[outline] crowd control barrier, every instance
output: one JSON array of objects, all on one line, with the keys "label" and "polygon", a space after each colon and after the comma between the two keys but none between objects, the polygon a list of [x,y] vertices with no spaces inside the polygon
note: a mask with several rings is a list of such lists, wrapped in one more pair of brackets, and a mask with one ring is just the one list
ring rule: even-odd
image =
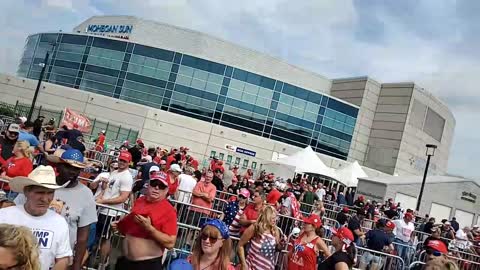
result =
[{"label": "crowd control barrier", "polygon": [[357,247],[357,265],[358,269],[364,270],[368,269],[373,270],[377,270],[404,269],[405,263],[403,259],[399,256],[387,253],[376,251],[361,247]]}]

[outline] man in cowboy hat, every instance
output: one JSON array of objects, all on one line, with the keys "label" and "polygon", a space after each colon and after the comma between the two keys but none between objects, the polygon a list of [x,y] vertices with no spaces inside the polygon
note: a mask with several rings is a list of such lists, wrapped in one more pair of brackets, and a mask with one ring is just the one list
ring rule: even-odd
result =
[{"label": "man in cowboy hat", "polygon": [[[75,255],[73,259],[72,270],[80,270],[82,265],[82,261],[86,253],[90,224],[97,222],[97,217],[95,201],[92,193],[89,188],[79,182],[78,177],[82,169],[86,167],[82,153],[78,150],[72,148],[67,150],[59,149],[52,155],[47,156],[47,160],[55,166],[57,172],[56,183],[64,188],[58,189],[55,193],[54,198],[49,207],[65,218],[69,227],[71,249],[75,251]],[[18,196],[15,201],[16,205],[23,204],[22,196]]]},{"label": "man in cowboy hat", "polygon": [[10,183],[11,190],[24,194],[26,199],[25,204],[0,209],[0,223],[4,223],[25,226],[31,229],[38,240],[38,245],[40,253],[41,270],[55,269],[56,270],[63,270],[67,269],[69,259],[72,255],[69,239],[69,229],[65,219],[53,211],[49,210],[50,204],[54,197],[54,191],[62,187],[56,183],[55,173],[52,167],[40,165],[26,177],[14,177]]}]

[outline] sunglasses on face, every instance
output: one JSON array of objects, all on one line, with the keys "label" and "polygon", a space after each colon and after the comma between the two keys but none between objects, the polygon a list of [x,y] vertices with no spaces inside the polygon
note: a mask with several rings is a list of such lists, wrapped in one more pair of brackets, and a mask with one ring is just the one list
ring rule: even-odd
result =
[{"label": "sunglasses on face", "polygon": [[155,180],[150,180],[149,184],[150,186],[156,188],[154,187],[158,187],[161,190],[163,190],[167,188],[167,187],[164,183],[159,180],[153,179]]},{"label": "sunglasses on face", "polygon": [[432,255],[436,257],[438,257],[442,255],[442,253],[441,252],[429,249],[426,250],[427,255]]},{"label": "sunglasses on face", "polygon": [[212,237],[206,234],[201,233],[203,234],[201,234],[201,238],[204,242],[205,241],[208,239],[211,244],[214,244],[219,240],[223,238],[218,238]]}]

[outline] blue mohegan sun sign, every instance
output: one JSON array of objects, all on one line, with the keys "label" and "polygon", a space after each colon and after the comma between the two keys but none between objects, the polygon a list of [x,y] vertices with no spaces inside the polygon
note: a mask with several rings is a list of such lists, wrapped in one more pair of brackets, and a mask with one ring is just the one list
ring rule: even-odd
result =
[{"label": "blue mohegan sun sign", "polygon": [[98,24],[91,24],[93,25],[88,25],[87,30],[87,32],[94,33],[110,33],[127,34],[131,34],[133,29],[133,25],[118,25]]}]

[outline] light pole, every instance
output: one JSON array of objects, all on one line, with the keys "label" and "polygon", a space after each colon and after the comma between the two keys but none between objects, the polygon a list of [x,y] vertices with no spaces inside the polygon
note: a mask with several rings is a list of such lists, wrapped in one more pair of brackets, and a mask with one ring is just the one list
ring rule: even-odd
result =
[{"label": "light pole", "polygon": [[437,146],[432,144],[428,144],[426,145],[427,151],[426,149],[427,160],[424,173],[422,182],[419,195],[417,201],[416,209],[417,213],[419,211],[422,198],[425,184],[428,172],[431,157],[434,156],[435,151],[437,147]]},{"label": "light pole", "polygon": [[[40,73],[36,88],[32,102],[30,109],[28,114],[27,121],[31,121],[31,119],[35,106],[36,102],[39,92],[42,80],[43,80],[43,77],[48,64],[49,56],[49,51],[47,50],[43,63],[38,64],[42,67],[42,68]],[[53,50],[56,44],[51,44],[53,46]]]}]

